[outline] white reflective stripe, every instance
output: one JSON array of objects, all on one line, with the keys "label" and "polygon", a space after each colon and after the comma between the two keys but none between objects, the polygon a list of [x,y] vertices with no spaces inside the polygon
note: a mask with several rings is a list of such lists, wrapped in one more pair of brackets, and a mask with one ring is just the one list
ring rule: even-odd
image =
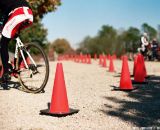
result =
[{"label": "white reflective stripe", "polygon": [[29,14],[28,9],[30,8],[27,7],[23,7],[24,14],[25,14],[28,19],[32,22],[33,22],[33,15]]},{"label": "white reflective stripe", "polygon": [[20,7],[16,8],[9,13],[8,16],[13,13],[17,10],[21,8],[25,8],[30,9],[27,7]]},{"label": "white reflective stripe", "polygon": [[29,15],[28,10],[28,8],[24,7],[23,8],[24,13],[27,17]]},{"label": "white reflective stripe", "polygon": [[24,14],[25,14],[28,19],[32,22],[33,22],[33,15],[29,14],[28,9],[30,8],[27,7],[23,7]]}]

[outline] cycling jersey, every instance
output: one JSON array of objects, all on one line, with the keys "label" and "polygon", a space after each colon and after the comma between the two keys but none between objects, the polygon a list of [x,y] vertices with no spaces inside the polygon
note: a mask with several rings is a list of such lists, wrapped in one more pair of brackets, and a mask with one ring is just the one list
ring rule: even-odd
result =
[{"label": "cycling jersey", "polygon": [[16,33],[20,28],[23,22],[27,20],[28,21],[28,25],[26,25],[22,28],[25,28],[30,25],[31,25],[33,21],[33,17],[32,10],[30,8],[26,7],[19,7],[17,8],[12,11],[11,12],[8,20],[5,24],[2,31],[2,35],[7,38],[14,38],[14,37]]},{"label": "cycling jersey", "polygon": [[28,3],[24,0],[0,0],[0,9],[2,12],[2,13],[7,15],[13,10],[16,8],[26,6],[24,7],[29,7]]},{"label": "cycling jersey", "polygon": [[2,35],[7,38],[13,38],[18,30],[20,29],[21,25],[24,21],[28,20],[28,21],[30,25],[33,21],[33,16],[32,11],[29,6],[28,2],[24,0],[0,0],[0,10],[4,16],[4,25],[2,31]]}]

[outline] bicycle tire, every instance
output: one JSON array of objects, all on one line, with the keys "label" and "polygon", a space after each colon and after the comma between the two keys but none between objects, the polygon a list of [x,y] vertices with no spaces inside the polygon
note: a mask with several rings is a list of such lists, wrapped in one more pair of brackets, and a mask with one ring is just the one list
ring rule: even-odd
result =
[{"label": "bicycle tire", "polygon": [[[16,65],[16,69],[17,67],[19,71],[18,75],[18,79],[22,87],[23,90],[24,88],[24,91],[31,93],[37,93],[44,92],[44,89],[48,81],[49,75],[49,64],[48,59],[45,53],[41,47],[41,46],[35,43],[29,43],[23,46],[27,49],[32,47],[32,49],[38,49],[39,53],[40,53],[44,60],[45,66],[45,73],[46,71],[43,81],[40,86],[37,86],[39,87],[35,89],[35,87],[33,90],[32,86],[26,85],[27,82],[29,83],[30,80],[32,83],[31,79],[27,81],[25,81],[24,80],[24,76],[23,78],[22,74],[24,71],[24,70],[28,71],[26,70],[28,69],[20,70],[20,59],[21,57],[20,50],[18,50],[19,52],[19,54],[17,58]],[[33,58],[32,56],[33,60],[36,60]]]}]

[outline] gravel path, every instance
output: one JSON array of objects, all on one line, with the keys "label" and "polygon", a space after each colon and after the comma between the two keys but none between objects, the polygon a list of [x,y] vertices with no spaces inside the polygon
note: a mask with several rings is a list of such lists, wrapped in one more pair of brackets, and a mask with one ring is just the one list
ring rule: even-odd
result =
[{"label": "gravel path", "polygon": [[[79,109],[80,111],[76,114],[69,116],[60,118],[41,115],[39,115],[39,111],[47,108],[47,103],[51,101],[52,92],[56,66],[57,62],[50,62],[50,74],[49,81],[45,89],[46,92],[41,94],[32,94],[23,92],[12,87],[10,90],[0,90],[0,130],[62,130],[60,129],[67,130],[129,130],[134,128],[132,127],[137,127],[160,126],[160,114],[159,110],[160,106],[160,101],[157,99],[160,99],[159,93],[160,87],[160,63],[156,62],[146,62],[147,71],[149,75],[156,75],[151,79],[149,79],[149,84],[145,85],[137,85],[141,87],[133,92],[112,91],[112,85],[118,86],[119,84],[120,77],[118,77],[121,70],[121,61],[119,60],[114,61],[116,73],[112,73],[108,72],[108,68],[103,68],[98,65],[98,61],[93,61],[92,65],[77,63],[70,61],[63,61],[63,67],[66,85],[69,104],[70,108]],[[133,62],[129,62],[131,73],[133,66]]]}]

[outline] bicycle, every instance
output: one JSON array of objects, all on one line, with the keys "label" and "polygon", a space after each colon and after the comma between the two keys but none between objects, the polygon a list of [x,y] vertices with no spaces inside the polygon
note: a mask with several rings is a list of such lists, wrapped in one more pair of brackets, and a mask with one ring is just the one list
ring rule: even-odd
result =
[{"label": "bicycle", "polygon": [[[16,40],[16,44],[14,56],[14,63],[9,65],[10,74],[14,75],[15,78],[18,78],[19,82],[21,85],[21,89],[26,92],[32,93],[36,93],[45,92],[44,89],[48,81],[49,75],[49,64],[48,59],[45,53],[42,48],[39,44],[32,43],[24,44],[23,43],[20,39],[19,35],[18,37],[19,31],[15,39]],[[28,23],[26,21],[21,25],[23,26]]]}]

